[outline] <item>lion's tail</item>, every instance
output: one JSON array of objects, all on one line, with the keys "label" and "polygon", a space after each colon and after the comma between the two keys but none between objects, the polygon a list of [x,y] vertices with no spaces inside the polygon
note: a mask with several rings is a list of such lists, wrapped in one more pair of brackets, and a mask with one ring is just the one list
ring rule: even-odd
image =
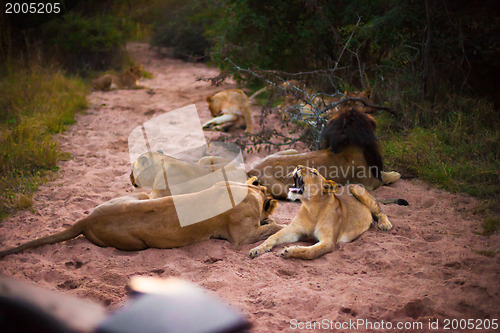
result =
[{"label": "lion's tail", "polygon": [[395,204],[404,206],[408,206],[409,204],[407,200],[399,198],[400,199],[382,199],[376,200],[379,202],[385,204]]},{"label": "lion's tail", "polygon": [[354,108],[341,111],[330,120],[321,133],[319,145],[320,149],[331,149],[332,153],[339,153],[349,146],[356,146],[361,148],[370,171],[373,172],[376,178],[381,179],[381,172],[383,169],[383,162],[380,150],[379,142],[375,134],[376,122],[372,117]]},{"label": "lion's tail", "polygon": [[4,256],[20,252],[29,249],[37,247],[48,244],[52,244],[72,239],[83,233],[83,231],[88,218],[84,218],[75,223],[74,225],[63,231],[54,234],[36,239],[28,242],[16,247],[6,250],[0,252],[0,258],[3,258]]}]

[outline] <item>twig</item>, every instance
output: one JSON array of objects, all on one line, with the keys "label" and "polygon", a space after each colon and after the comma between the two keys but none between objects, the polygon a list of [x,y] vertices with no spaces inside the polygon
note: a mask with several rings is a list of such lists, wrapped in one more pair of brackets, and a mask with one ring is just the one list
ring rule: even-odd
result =
[{"label": "twig", "polygon": [[395,113],[391,108],[372,104],[364,99],[357,97],[346,97],[344,98],[343,98],[337,102],[329,104],[324,108],[322,112],[326,112],[328,110],[332,109],[345,102],[350,101],[358,101],[364,104],[364,106],[386,111],[392,114],[393,115],[395,115]]}]

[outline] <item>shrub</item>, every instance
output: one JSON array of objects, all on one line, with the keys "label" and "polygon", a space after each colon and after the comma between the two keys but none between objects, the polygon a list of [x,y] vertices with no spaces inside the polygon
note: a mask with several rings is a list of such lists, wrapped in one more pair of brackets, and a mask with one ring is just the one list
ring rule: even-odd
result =
[{"label": "shrub", "polygon": [[126,51],[124,46],[131,29],[129,25],[123,22],[118,18],[108,15],[99,15],[91,17],[85,17],[77,13],[67,13],[67,14],[55,20],[50,21],[43,25],[41,32],[41,38],[46,45],[43,50],[48,53],[66,68],[74,72],[83,73],[87,71],[93,70],[97,71],[121,67],[127,59]]},{"label": "shrub", "polygon": [[73,123],[75,112],[86,108],[86,88],[80,79],[68,78],[59,71],[34,66],[27,68],[19,66],[8,66],[5,74],[0,79],[0,107],[3,111],[0,115],[0,183],[0,216],[4,215],[12,209],[23,209],[31,206],[31,197],[34,190],[47,178],[48,172],[57,168],[57,161],[62,156],[57,144],[52,138],[53,134],[63,131],[67,125]]},{"label": "shrub", "polygon": [[189,0],[187,1],[169,1],[164,4],[155,6],[151,9],[161,12],[162,14],[157,16],[153,24],[151,43],[153,46],[170,48],[173,55],[176,57],[188,60],[208,60],[208,52],[214,44],[212,32],[217,20],[222,13],[221,1],[203,1]]}]

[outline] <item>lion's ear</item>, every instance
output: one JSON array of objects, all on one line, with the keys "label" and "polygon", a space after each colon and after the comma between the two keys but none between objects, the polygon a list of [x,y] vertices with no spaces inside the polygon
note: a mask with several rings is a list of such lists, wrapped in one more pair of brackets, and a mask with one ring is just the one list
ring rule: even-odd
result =
[{"label": "lion's ear", "polygon": [[141,156],[139,159],[139,161],[140,165],[144,167],[145,166],[149,163],[149,159],[145,156]]},{"label": "lion's ear", "polygon": [[340,185],[331,180],[324,180],[323,187],[324,193],[335,193],[340,190]]},{"label": "lion's ear", "polygon": [[211,96],[207,96],[206,99],[207,103],[209,103],[209,105],[212,101],[212,97]]},{"label": "lion's ear", "polygon": [[264,203],[264,205],[263,210],[270,215],[273,213],[278,205],[278,204],[277,200],[271,198],[267,198]]}]

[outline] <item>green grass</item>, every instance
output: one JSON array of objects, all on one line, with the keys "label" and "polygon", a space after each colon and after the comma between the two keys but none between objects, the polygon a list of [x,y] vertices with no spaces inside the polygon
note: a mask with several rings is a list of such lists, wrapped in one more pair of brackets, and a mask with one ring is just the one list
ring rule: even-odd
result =
[{"label": "green grass", "polygon": [[484,235],[490,235],[499,230],[500,226],[500,216],[496,215],[498,216],[493,216],[486,218],[483,224],[483,230],[481,234]]},{"label": "green grass", "polygon": [[141,76],[146,79],[151,79],[153,78],[153,74],[152,73],[145,70],[142,70],[141,72]]},{"label": "green grass", "polygon": [[57,170],[57,160],[64,156],[59,150],[57,143],[53,139],[53,135],[65,130],[66,126],[73,123],[75,113],[87,107],[86,96],[87,88],[80,79],[68,77],[53,68],[42,68],[35,65],[29,68],[10,64],[0,75],[0,146],[0,214],[0,218],[5,216],[14,210],[30,208],[32,195],[41,183],[49,178],[52,171]]},{"label": "green grass", "polygon": [[[482,213],[485,218],[483,228],[483,234],[492,234],[500,228],[500,144],[500,126],[492,105],[480,100],[457,96],[451,97],[427,113],[427,119],[424,115],[425,111],[418,114],[419,119],[413,122],[423,124],[402,130],[395,119],[383,114],[378,116],[379,132],[383,146],[383,154],[388,168],[399,170],[406,176],[414,176],[437,185],[442,188],[452,192],[464,192],[483,200],[481,207],[477,212]],[[408,113],[413,112],[407,108],[405,117],[411,117]]]}]

